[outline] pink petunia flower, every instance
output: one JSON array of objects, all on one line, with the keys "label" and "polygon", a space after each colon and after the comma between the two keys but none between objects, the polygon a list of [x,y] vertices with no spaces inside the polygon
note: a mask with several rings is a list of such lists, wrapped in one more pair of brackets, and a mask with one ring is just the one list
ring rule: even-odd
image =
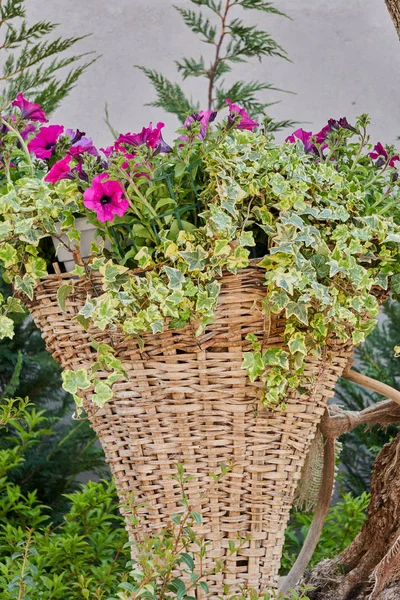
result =
[{"label": "pink petunia flower", "polygon": [[123,189],[121,185],[118,181],[109,179],[108,173],[103,173],[94,177],[92,181],[92,187],[85,190],[83,202],[86,207],[91,210],[96,210],[97,218],[100,222],[112,221],[115,215],[123,216],[128,209],[129,205],[128,201],[123,197]]},{"label": "pink petunia flower", "polygon": [[19,93],[16,98],[12,103],[12,106],[15,106],[20,109],[22,119],[27,119],[33,121],[44,122],[42,123],[48,122],[44,110],[40,106],[40,105],[29,101],[25,99],[22,93]]},{"label": "pink petunia flower", "polygon": [[252,120],[244,108],[240,108],[237,104],[232,103],[230,99],[225,100],[229,104],[230,114],[228,118],[228,123],[233,124],[236,120],[236,115],[238,114],[242,117],[240,121],[236,123],[235,128],[243,130],[247,130],[251,131],[260,124]]},{"label": "pink petunia flower", "polygon": [[[388,158],[388,154],[386,150],[380,142],[374,146],[373,151],[368,154],[368,156],[372,158],[374,160],[380,158],[378,157],[383,157],[386,161]],[[397,155],[391,158],[389,162],[389,166],[391,167],[395,167],[395,162],[399,161],[400,157]]]},{"label": "pink petunia flower", "polygon": [[117,139],[114,145],[123,144],[131,145],[135,147],[146,144],[148,148],[150,148],[159,153],[162,152],[169,152],[173,149],[162,139],[161,129],[164,127],[164,123],[159,122],[155,128],[152,127],[152,123],[150,123],[148,128],[143,127],[142,131],[139,133],[133,133],[121,134]]},{"label": "pink petunia flower", "polygon": [[46,175],[44,180],[53,184],[60,180],[68,178],[71,170],[70,167],[71,156],[67,155],[62,159],[57,161]]},{"label": "pink petunia flower", "polygon": [[36,136],[28,143],[28,150],[36,155],[37,158],[44,159],[50,158],[54,152],[55,146],[59,137],[64,130],[64,127],[59,125],[49,125],[51,126],[41,128],[37,136]]}]

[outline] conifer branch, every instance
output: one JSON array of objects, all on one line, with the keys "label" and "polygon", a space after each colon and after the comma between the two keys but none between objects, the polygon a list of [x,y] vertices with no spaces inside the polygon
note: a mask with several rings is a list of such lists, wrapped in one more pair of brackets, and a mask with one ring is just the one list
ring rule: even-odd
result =
[{"label": "conifer branch", "polygon": [[[241,104],[254,118],[263,117],[267,118],[269,130],[276,129],[286,125],[292,125],[293,121],[283,121],[275,124],[266,114],[266,109],[275,102],[262,102],[257,99],[257,95],[265,90],[286,91],[265,82],[254,81],[248,82],[239,81],[227,88],[224,84],[223,76],[232,71],[232,67],[237,63],[245,63],[255,57],[261,61],[265,56],[278,57],[289,60],[286,51],[265,31],[254,25],[249,25],[235,15],[232,19],[232,9],[255,10],[274,15],[286,17],[284,13],[274,7],[272,3],[264,0],[190,0],[201,10],[196,10],[174,6],[188,28],[200,37],[202,41],[214,47],[214,56],[208,66],[204,57],[185,57],[176,62],[177,69],[184,80],[193,77],[207,79],[207,100],[208,110],[218,110],[226,106],[226,99],[230,98],[233,102]],[[145,67],[138,67],[145,73],[155,89],[158,98],[150,104],[177,115],[181,121],[200,107],[188,99],[180,86],[166,79],[161,73]],[[211,14],[207,15],[200,9],[208,9]]]}]

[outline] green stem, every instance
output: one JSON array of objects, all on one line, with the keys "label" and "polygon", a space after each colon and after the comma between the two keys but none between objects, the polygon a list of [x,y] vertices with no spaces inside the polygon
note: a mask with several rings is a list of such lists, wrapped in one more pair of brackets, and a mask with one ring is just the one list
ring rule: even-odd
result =
[{"label": "green stem", "polygon": [[[149,203],[146,198],[145,198],[136,184],[126,171],[122,169],[118,169],[118,170],[126,179],[134,190],[137,195],[142,202],[146,207],[150,213],[153,217],[157,217],[157,214],[153,208]],[[127,198],[128,201],[132,207],[133,208],[134,208],[129,198]]]},{"label": "green stem", "polygon": [[6,126],[9,130],[13,132],[14,134],[18,139],[21,144],[24,153],[26,157],[32,174],[34,174],[34,169],[29,151],[21,135],[18,130],[17,130],[8,122],[3,118],[1,116],[0,120],[1,119],[2,124]]}]

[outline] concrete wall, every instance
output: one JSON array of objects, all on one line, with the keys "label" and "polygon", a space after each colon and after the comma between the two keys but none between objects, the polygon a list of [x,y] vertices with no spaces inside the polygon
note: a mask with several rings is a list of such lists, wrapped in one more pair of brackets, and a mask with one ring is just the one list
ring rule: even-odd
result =
[{"label": "concrete wall", "polygon": [[[255,61],[249,66],[235,68],[236,76],[271,81],[278,87],[294,91],[296,95],[267,92],[264,97],[269,101],[282,100],[270,112],[277,118],[290,118],[303,122],[306,128],[319,129],[329,117],[347,116],[350,120],[362,112],[369,112],[373,120],[372,134],[377,141],[394,142],[400,133],[400,44],[383,0],[276,0],[276,5],[294,20],[253,12],[254,19],[270,31],[280,44],[287,49],[292,62],[267,58],[261,64]],[[94,50],[103,55],[80,81],[77,87],[54,116],[54,120],[85,131],[101,146],[110,142],[111,137],[103,120],[104,103],[108,103],[113,124],[120,132],[137,131],[151,120],[164,120],[167,125],[167,140],[179,122],[172,116],[143,105],[155,98],[152,88],[143,74],[133,67],[138,64],[157,69],[172,79],[178,79],[173,61],[186,55],[197,56],[201,51],[207,56],[208,46],[202,43],[183,24],[172,5],[190,6],[190,0],[26,0],[29,18],[48,19],[60,23],[59,31],[65,36],[93,33],[78,46],[81,51]],[[185,83],[184,88],[196,98],[205,99],[204,83],[195,79]]]}]

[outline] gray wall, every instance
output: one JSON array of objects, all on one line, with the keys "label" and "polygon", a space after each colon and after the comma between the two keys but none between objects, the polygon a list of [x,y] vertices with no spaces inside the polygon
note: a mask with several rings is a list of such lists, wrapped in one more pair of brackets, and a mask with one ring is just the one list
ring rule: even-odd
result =
[{"label": "gray wall", "polygon": [[[267,58],[261,64],[256,61],[241,69],[246,78],[256,78],[272,82],[278,87],[294,91],[296,95],[267,92],[264,97],[269,101],[281,100],[281,104],[271,107],[271,114],[277,118],[289,118],[303,122],[305,128],[317,130],[331,117],[346,116],[350,119],[363,112],[369,112],[373,120],[372,133],[376,141],[394,142],[400,133],[400,44],[383,0],[276,0],[277,6],[291,16],[293,20],[254,12],[254,18],[264,25],[287,50],[293,63]],[[120,132],[137,131],[150,121],[164,120],[167,125],[166,138],[173,133],[178,123],[176,119],[160,110],[143,105],[155,96],[145,76],[133,67],[136,63],[160,70],[171,79],[178,78],[173,61],[187,55],[207,54],[209,47],[202,43],[183,24],[172,5],[190,6],[189,0],[27,0],[28,17],[39,19],[49,19],[61,24],[58,30],[64,35],[79,35],[89,32],[93,35],[80,43],[80,51],[95,50],[103,55],[80,81],[77,87],[54,116],[54,120],[85,131],[101,146],[112,141],[103,119],[104,102],[108,103],[113,124]],[[204,84],[196,79],[185,83],[184,88],[195,97],[205,100]],[[240,65],[235,72],[240,75]]]}]

